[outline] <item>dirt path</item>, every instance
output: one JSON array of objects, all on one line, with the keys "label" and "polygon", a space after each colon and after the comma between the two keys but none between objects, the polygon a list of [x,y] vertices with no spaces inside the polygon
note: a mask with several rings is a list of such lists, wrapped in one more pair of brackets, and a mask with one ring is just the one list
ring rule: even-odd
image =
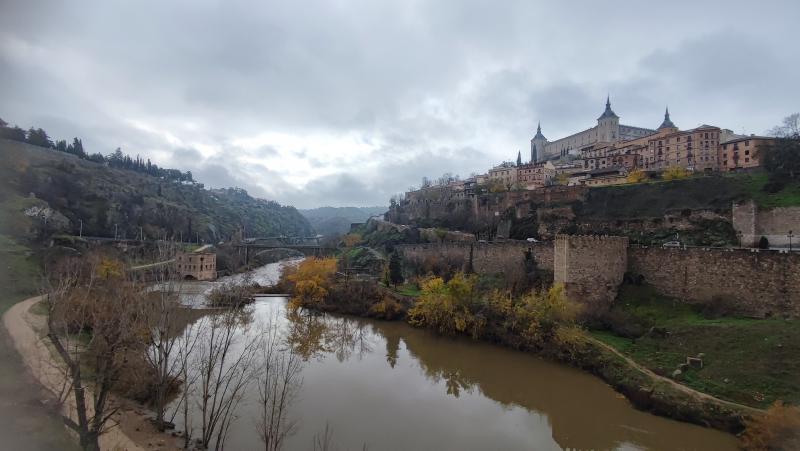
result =
[{"label": "dirt path", "polygon": [[[33,314],[28,310],[42,298],[41,296],[28,299],[13,306],[2,316],[4,324],[28,370],[40,384],[56,397],[62,392],[64,384],[64,375],[53,358],[50,350],[37,331],[45,327],[44,318]],[[147,449],[168,449],[169,437],[162,434],[154,434],[153,428],[148,428],[147,415],[139,409],[124,405],[114,420],[119,422],[123,427],[113,427],[100,437],[100,445],[103,450],[143,451]],[[63,411],[75,419],[74,397],[70,396],[63,407]]]},{"label": "dirt path", "polygon": [[613,347],[597,339],[589,337],[592,342],[623,359],[627,364],[645,374],[652,379],[661,382],[668,384],[674,388],[690,396],[710,402],[725,406],[755,415],[764,414],[764,410],[725,400],[715,397],[709,394],[698,391],[664,376],[659,375],[647,368],[636,362]]}]

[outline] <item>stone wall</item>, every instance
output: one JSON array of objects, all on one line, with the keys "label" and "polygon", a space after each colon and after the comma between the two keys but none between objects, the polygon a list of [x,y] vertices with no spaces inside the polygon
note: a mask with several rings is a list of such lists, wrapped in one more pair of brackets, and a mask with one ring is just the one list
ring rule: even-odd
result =
[{"label": "stone wall", "polygon": [[[771,247],[789,247],[788,231],[792,231],[796,235],[800,235],[800,207],[783,207],[759,210],[752,200],[741,204],[733,204],[732,217],[734,229],[742,233],[742,242],[743,246],[756,247],[762,235],[767,238]],[[798,244],[798,238],[792,238],[792,244]]]},{"label": "stone wall", "polygon": [[175,262],[177,272],[181,279],[202,280],[215,280],[217,276],[216,265],[216,254],[208,252],[179,252],[176,256]]},{"label": "stone wall", "polygon": [[523,270],[525,266],[526,252],[530,251],[537,268],[552,272],[553,264],[553,247],[551,242],[543,242],[531,243],[523,241],[505,241],[485,243],[478,242],[468,243],[460,243],[456,242],[436,244],[437,243],[399,245],[394,248],[402,255],[405,262],[411,265],[422,266],[427,259],[438,259],[449,262],[462,267],[466,267],[472,254],[472,270],[479,274],[496,274],[510,271]]},{"label": "stone wall", "polygon": [[740,313],[759,317],[775,315],[800,317],[800,254],[790,254],[771,251],[711,249],[695,248],[683,249],[633,246],[628,251],[629,270],[633,276],[643,276],[644,282],[653,286],[662,294],[692,303],[707,303],[717,299],[735,307]]},{"label": "stone wall", "polygon": [[611,303],[616,298],[618,287],[622,283],[627,267],[627,253],[628,241],[627,237],[558,235],[555,240],[554,251],[554,283],[563,283],[570,298],[589,303]]}]

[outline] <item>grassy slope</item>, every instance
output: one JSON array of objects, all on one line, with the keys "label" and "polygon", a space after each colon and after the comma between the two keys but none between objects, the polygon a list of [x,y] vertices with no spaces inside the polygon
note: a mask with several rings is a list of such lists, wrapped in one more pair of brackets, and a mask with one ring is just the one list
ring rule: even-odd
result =
[{"label": "grassy slope", "polygon": [[64,231],[77,234],[79,221],[83,220],[83,234],[98,236],[113,236],[116,224],[119,228],[119,234],[129,237],[137,236],[141,226],[145,235],[154,237],[181,233],[186,240],[195,239],[197,232],[206,242],[229,238],[243,223],[249,236],[267,236],[281,233],[307,235],[313,233],[310,224],[296,209],[271,202],[253,198],[240,190],[206,190],[201,185],[181,184],[130,171],[113,169],[66,154],[13,141],[0,140],[0,153],[7,163],[0,166],[0,209],[7,217],[0,220],[0,228],[12,236],[25,235],[25,218],[20,218],[22,210],[33,205],[48,205],[63,215],[65,225],[60,228]]},{"label": "grassy slope", "polygon": [[618,349],[659,374],[670,375],[686,357],[704,353],[704,369],[687,371],[683,380],[686,385],[722,398],[761,408],[778,399],[793,403],[800,403],[800,324],[797,320],[733,318],[705,319],[690,306],[656,295],[650,288],[625,286],[620,295],[618,306],[636,317],[644,318],[670,331],[668,338],[643,337],[635,340],[615,336],[608,332],[593,331],[593,335]]}]

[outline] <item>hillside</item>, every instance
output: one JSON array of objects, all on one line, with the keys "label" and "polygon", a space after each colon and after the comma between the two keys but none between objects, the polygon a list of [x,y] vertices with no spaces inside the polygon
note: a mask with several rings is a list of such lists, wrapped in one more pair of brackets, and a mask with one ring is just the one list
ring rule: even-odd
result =
[{"label": "hillside", "polygon": [[302,215],[306,217],[317,232],[324,235],[334,235],[347,233],[350,229],[351,223],[363,223],[372,216],[377,215],[381,215],[387,211],[387,207],[375,206],[377,207],[322,207],[311,209],[299,210]]},{"label": "hillside", "polygon": [[253,198],[241,189],[205,189],[202,184],[166,179],[128,170],[115,169],[65,153],[14,141],[0,140],[0,152],[5,162],[0,168],[0,213],[0,233],[18,239],[30,239],[59,233],[78,234],[81,224],[83,235],[109,237],[117,236],[131,238],[140,236],[182,238],[186,241],[201,239],[206,242],[226,241],[243,226],[248,236],[291,235],[309,235],[313,233],[312,225],[293,207],[283,206],[275,202]]}]

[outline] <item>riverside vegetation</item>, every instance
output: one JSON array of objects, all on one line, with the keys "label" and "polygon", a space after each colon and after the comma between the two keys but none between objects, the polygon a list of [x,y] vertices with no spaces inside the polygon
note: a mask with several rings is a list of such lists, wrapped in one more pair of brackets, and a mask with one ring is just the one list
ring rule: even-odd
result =
[{"label": "riverside vegetation", "polygon": [[[347,313],[386,319],[403,319],[413,326],[427,328],[445,335],[463,335],[537,353],[584,369],[601,377],[627,396],[636,406],[660,414],[741,434],[742,445],[749,449],[791,449],[798,441],[796,425],[800,410],[777,399],[796,402],[796,387],[791,380],[798,373],[790,367],[796,364],[796,327],[790,322],[773,332],[787,347],[785,356],[789,360],[777,374],[771,374],[764,365],[781,360],[780,356],[771,358],[764,347],[775,347],[776,342],[759,343],[747,349],[718,354],[718,346],[735,336],[745,333],[744,340],[776,326],[778,322],[725,318],[707,319],[690,308],[662,299],[632,301],[646,297],[647,287],[624,287],[621,307],[599,315],[568,299],[562,287],[532,288],[515,293],[502,287],[498,280],[457,271],[443,277],[430,274],[415,276],[413,281],[394,290],[377,284],[365,297],[353,298],[354,289],[364,293],[361,282],[346,282],[337,276],[335,259],[307,259],[283,277],[282,283],[292,294],[291,307]],[[766,412],[713,401],[687,392],[647,374],[599,344],[610,344],[642,365],[662,374],[682,362],[689,353],[704,349],[716,357],[706,360],[708,369],[687,371],[682,382],[693,388],[756,407],[768,407]],[[637,340],[619,337],[622,322],[645,329]],[[643,333],[653,329],[668,328],[670,337],[662,342]],[[712,382],[723,374],[730,374],[736,381],[727,383],[724,390],[714,389]],[[747,398],[753,387],[774,386],[763,397]],[[744,365],[733,372],[725,373],[730,361]],[[763,379],[747,379],[748,372],[758,372]],[[745,366],[747,358],[754,358],[757,369]],[[706,330],[691,341],[699,326]],[[711,337],[718,334],[718,345]],[[648,315],[659,320],[646,321]],[[405,297],[400,292],[413,293]]]}]

